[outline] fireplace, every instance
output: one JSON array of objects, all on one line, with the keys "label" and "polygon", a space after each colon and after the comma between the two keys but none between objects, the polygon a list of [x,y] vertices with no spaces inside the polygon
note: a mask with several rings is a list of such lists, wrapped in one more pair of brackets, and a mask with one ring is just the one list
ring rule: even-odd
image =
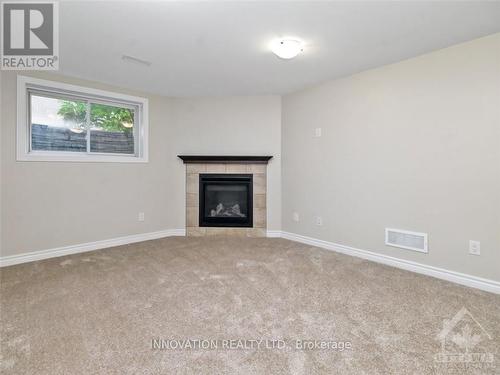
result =
[{"label": "fireplace", "polygon": [[253,174],[199,174],[199,227],[253,227]]},{"label": "fireplace", "polygon": [[252,156],[230,155],[177,155],[186,165],[186,236],[226,236],[249,237],[267,237],[267,165],[272,156],[256,155]]}]

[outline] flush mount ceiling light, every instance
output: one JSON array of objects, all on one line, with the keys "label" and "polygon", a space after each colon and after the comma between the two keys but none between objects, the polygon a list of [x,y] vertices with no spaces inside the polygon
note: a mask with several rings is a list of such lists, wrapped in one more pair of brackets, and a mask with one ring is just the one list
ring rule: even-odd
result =
[{"label": "flush mount ceiling light", "polygon": [[283,59],[291,59],[295,57],[300,53],[303,52],[303,42],[297,39],[291,38],[285,38],[279,39],[274,40],[271,44],[271,49],[274,54]]}]

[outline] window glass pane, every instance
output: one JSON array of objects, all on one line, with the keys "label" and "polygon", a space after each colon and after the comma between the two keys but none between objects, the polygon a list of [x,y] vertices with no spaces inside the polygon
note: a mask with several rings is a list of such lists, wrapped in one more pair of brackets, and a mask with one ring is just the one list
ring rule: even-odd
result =
[{"label": "window glass pane", "polygon": [[85,127],[86,121],[86,106],[85,102],[47,97],[31,94],[30,99],[31,127],[31,150],[42,151],[59,151],[86,152],[86,131]]},{"label": "window glass pane", "polygon": [[108,105],[92,103],[90,117],[90,151],[98,153],[134,154],[134,110],[132,109]]}]

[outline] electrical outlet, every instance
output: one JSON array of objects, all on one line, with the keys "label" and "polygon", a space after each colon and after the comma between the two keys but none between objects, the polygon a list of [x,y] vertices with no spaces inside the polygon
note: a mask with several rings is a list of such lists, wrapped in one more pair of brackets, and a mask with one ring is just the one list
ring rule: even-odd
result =
[{"label": "electrical outlet", "polygon": [[145,221],[145,216],[144,212],[139,212],[138,217],[138,221],[141,222]]},{"label": "electrical outlet", "polygon": [[315,137],[321,137],[322,135],[322,128],[315,128]]},{"label": "electrical outlet", "polygon": [[323,222],[322,217],[318,216],[316,216],[315,221],[316,225],[318,226],[322,226],[323,224]]},{"label": "electrical outlet", "polygon": [[469,253],[473,255],[480,255],[480,241],[469,240]]},{"label": "electrical outlet", "polygon": [[298,222],[299,222],[300,219],[299,214],[298,212],[293,212],[292,217],[293,221]]}]

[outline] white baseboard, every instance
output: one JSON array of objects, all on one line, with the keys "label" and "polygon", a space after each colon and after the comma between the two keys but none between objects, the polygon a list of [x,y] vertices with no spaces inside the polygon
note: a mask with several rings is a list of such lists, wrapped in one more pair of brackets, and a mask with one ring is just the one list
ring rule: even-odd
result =
[{"label": "white baseboard", "polygon": [[[498,294],[500,294],[500,282],[444,269],[368,251],[317,239],[292,233],[275,230],[271,230],[267,231],[267,238],[282,238],[330,250],[384,264],[406,270],[430,276],[467,286]],[[0,257],[0,267],[9,266],[22,263],[79,253],[101,249],[116,246],[173,236],[185,236],[185,229],[170,229],[168,230],[139,234],[92,242],[27,253],[16,255]]]},{"label": "white baseboard", "polygon": [[267,237],[270,238],[278,238],[282,237],[282,232],[278,230],[267,230]]},{"label": "white baseboard", "polygon": [[38,251],[9,256],[0,257],[0,267],[10,266],[12,265],[62,256],[90,251],[111,247],[139,242],[173,236],[185,236],[185,229],[170,229],[161,231],[139,234],[120,237],[112,239],[98,241],[85,243]]},{"label": "white baseboard", "polygon": [[467,286],[498,294],[500,294],[500,282],[444,269],[406,260],[368,251],[317,239],[287,232],[281,232],[281,237],[290,240],[322,248],[384,264],[406,270],[434,277]]}]

